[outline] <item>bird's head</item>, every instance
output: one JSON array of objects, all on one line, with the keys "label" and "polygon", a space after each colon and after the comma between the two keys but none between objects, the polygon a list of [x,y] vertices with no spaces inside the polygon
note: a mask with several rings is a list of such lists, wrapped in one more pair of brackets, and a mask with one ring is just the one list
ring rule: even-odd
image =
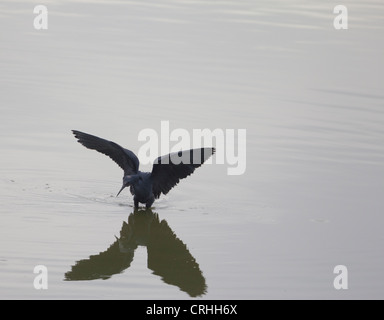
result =
[{"label": "bird's head", "polygon": [[131,175],[127,175],[125,176],[124,176],[123,180],[123,184],[120,190],[116,196],[116,197],[119,196],[119,195],[123,190],[124,189],[127,187],[128,187],[134,182],[135,178],[135,177]]}]

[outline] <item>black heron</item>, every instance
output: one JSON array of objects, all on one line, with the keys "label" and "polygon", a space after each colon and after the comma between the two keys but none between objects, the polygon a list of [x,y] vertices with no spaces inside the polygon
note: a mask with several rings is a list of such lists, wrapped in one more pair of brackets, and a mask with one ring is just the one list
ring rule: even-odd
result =
[{"label": "black heron", "polygon": [[137,209],[140,203],[145,204],[147,208],[150,208],[156,199],[160,197],[161,193],[166,194],[182,179],[190,175],[208,159],[215,153],[215,148],[200,148],[182,151],[158,157],[153,164],[152,172],[143,172],[139,171],[139,161],[136,155],[131,151],[122,147],[114,142],[103,139],[96,136],[81,132],[76,130],[71,130],[80,143],[87,148],[95,150],[108,156],[118,164],[124,170],[123,184],[117,195],[118,196],[124,188],[130,187],[130,191],[134,198],[134,205]]},{"label": "black heron", "polygon": [[164,283],[177,286],[183,291],[188,293],[192,297],[196,297],[204,295],[207,290],[207,284],[199,265],[189,250],[187,245],[179,238],[164,219],[160,219],[158,214],[154,212],[150,209],[136,209],[129,216],[127,221],[124,221],[120,232],[120,238],[116,237],[116,241],[106,250],[76,262],[66,274],[64,280],[71,281],[102,279],[107,279],[130,268],[134,260],[135,252],[139,246],[147,248],[147,267],[151,270],[153,274],[160,277]]}]

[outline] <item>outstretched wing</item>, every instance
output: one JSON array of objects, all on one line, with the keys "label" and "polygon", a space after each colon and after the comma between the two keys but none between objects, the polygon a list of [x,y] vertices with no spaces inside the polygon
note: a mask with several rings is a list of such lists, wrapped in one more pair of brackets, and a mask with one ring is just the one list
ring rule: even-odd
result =
[{"label": "outstretched wing", "polygon": [[149,239],[147,246],[148,259],[147,260],[148,268],[152,270],[154,274],[160,276],[165,283],[179,287],[183,291],[187,293],[192,297],[197,297],[205,294],[207,289],[206,281],[200,268],[196,260],[192,255],[187,247],[176,235],[165,220],[160,221],[158,215],[154,213],[154,218],[151,222],[150,226]]},{"label": "outstretched wing", "polygon": [[95,150],[108,156],[120,166],[124,171],[124,175],[128,175],[137,174],[139,167],[139,161],[136,155],[131,151],[123,148],[114,142],[103,139],[89,134],[74,130],[71,130],[80,143],[87,148]]},{"label": "outstretched wing", "polygon": [[173,153],[157,158],[153,165],[152,174],[151,172],[153,194],[157,198],[159,198],[161,193],[166,194],[182,179],[190,175],[208,159],[215,153],[215,148],[200,148],[198,149],[194,149]]},{"label": "outstretched wing", "polygon": [[129,268],[133,260],[135,247],[128,251],[122,251],[119,244],[119,240],[116,240],[107,250],[98,254],[89,256],[89,258],[78,261],[72,266],[70,271],[66,272],[64,280],[69,281],[104,279],[108,279],[115,274],[118,274]]}]

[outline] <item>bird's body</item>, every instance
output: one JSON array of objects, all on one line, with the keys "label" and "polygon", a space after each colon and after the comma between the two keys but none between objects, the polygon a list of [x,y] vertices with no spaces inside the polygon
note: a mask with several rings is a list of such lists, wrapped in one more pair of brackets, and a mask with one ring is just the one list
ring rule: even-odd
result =
[{"label": "bird's body", "polygon": [[193,173],[195,169],[201,166],[209,157],[215,153],[215,148],[204,148],[194,149],[166,155],[158,158],[154,161],[152,172],[143,172],[139,171],[139,161],[135,154],[131,151],[123,148],[116,143],[85,133],[73,129],[73,133],[80,143],[87,148],[95,150],[108,156],[113,160],[124,170],[123,185],[118,194],[125,188],[129,186],[131,194],[134,196],[134,205],[136,209],[140,203],[145,204],[147,208],[150,208],[156,199],[160,197],[161,193],[166,194],[182,179]]},{"label": "bird's body", "polygon": [[122,179],[133,181],[130,184],[130,192],[134,197],[134,201],[135,207],[138,207],[138,203],[146,204],[146,207],[151,207],[155,199],[152,189],[152,184],[151,173],[147,172],[143,172],[139,171],[136,175],[130,176],[126,176]]}]

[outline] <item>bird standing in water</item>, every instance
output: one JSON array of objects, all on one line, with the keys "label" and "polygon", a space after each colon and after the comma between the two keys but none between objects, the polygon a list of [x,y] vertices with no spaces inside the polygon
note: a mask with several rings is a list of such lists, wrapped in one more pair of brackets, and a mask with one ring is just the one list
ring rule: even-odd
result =
[{"label": "bird standing in water", "polygon": [[145,204],[147,208],[150,208],[156,199],[160,197],[161,193],[166,194],[182,179],[192,174],[196,168],[200,167],[203,163],[215,153],[215,148],[201,148],[182,151],[158,157],[153,164],[152,172],[143,172],[139,171],[139,161],[136,155],[131,151],[122,147],[116,143],[79,131],[71,130],[80,143],[87,148],[95,150],[108,156],[120,166],[124,170],[123,184],[117,195],[118,196],[124,188],[130,187],[130,191],[134,198],[134,205],[137,209],[140,203]]}]

